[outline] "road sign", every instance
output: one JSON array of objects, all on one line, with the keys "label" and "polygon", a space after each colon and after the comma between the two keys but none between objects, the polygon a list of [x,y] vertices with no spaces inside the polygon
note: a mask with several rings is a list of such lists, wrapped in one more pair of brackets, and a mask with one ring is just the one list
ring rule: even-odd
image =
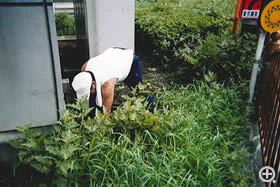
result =
[{"label": "road sign", "polygon": [[240,19],[258,19],[260,12],[262,0],[242,0],[241,2],[239,16]]},{"label": "road sign", "polygon": [[260,22],[263,29],[267,32],[275,32],[280,31],[280,0],[275,0],[273,1],[272,1],[265,6],[261,14],[260,18]]}]

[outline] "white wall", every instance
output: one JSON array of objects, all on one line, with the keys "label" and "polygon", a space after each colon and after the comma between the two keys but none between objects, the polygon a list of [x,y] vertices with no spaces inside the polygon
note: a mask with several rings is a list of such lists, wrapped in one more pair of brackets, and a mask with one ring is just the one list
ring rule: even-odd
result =
[{"label": "white wall", "polygon": [[86,0],[86,4],[87,10],[86,9],[87,20],[87,24],[89,44],[90,57],[93,57],[101,53],[106,49],[110,47],[121,47],[130,48],[134,50],[134,24],[135,4],[134,0]]}]

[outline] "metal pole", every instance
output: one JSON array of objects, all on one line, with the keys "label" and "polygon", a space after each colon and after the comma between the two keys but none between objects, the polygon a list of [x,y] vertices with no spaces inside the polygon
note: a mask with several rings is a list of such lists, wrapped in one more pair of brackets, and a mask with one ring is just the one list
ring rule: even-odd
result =
[{"label": "metal pole", "polygon": [[264,44],[266,33],[264,30],[260,29],[260,33],[259,35],[257,47],[255,59],[256,59],[255,63],[253,65],[251,76],[249,88],[250,97],[249,99],[249,103],[252,103],[253,99],[254,93],[256,82],[259,66],[260,60],[261,62],[261,57],[264,45]]},{"label": "metal pole", "polygon": [[239,19],[239,16],[241,4],[241,0],[237,0],[236,9],[235,8],[235,13],[234,17],[235,19],[233,27],[233,32],[236,33]]}]

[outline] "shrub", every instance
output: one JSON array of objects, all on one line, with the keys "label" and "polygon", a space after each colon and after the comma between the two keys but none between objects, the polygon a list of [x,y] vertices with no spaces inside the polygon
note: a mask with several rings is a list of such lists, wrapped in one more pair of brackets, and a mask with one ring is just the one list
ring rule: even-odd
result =
[{"label": "shrub", "polygon": [[207,37],[200,46],[197,47],[196,50],[198,54],[196,58],[198,62],[193,66],[197,73],[200,72],[202,76],[204,72],[211,71],[216,73],[219,80],[227,80],[232,79],[236,81],[249,80],[255,53],[254,52],[256,48],[256,35],[245,34],[241,36],[239,35],[234,35],[230,33],[226,33],[221,35],[216,35],[212,34]]},{"label": "shrub", "polygon": [[75,24],[74,19],[67,15],[69,14],[66,13],[57,13],[59,14],[55,14],[55,21],[57,33],[58,36],[73,35],[75,35]]},{"label": "shrub", "polygon": [[152,7],[148,8],[138,9],[136,12],[136,33],[137,41],[142,42],[137,44],[140,46],[148,46],[152,53],[163,61],[163,65],[168,66],[173,66],[178,67],[179,62],[185,65],[188,63],[195,63],[193,57],[195,46],[198,46],[207,35],[207,32],[222,32],[223,27],[219,26],[217,20],[212,17],[190,9],[182,8],[170,5],[163,5],[156,2]]},{"label": "shrub", "polygon": [[255,38],[246,36],[235,35],[231,34],[232,26],[233,9],[229,9],[234,5],[231,1],[226,2],[218,0],[204,1],[206,0],[195,0],[191,1],[180,1],[174,2],[170,1],[166,1],[149,4],[152,6],[136,9],[136,46],[137,50],[142,51],[147,54],[153,56],[164,67],[170,71],[175,73],[175,76],[188,82],[196,77],[202,78],[203,69],[212,71],[217,74],[219,80],[229,79],[233,79],[238,81],[243,78],[247,79],[253,61],[251,57],[254,53],[254,49],[252,41],[255,41]]},{"label": "shrub", "polygon": [[79,101],[74,105],[69,105],[65,112],[63,121],[54,126],[54,132],[48,135],[40,135],[34,130],[27,127],[17,128],[26,138],[17,140],[22,149],[19,155],[21,163],[25,163],[35,168],[46,176],[46,183],[53,183],[59,185],[96,186],[94,185],[161,186],[167,185],[174,186],[239,186],[249,185],[251,181],[250,174],[244,166],[248,162],[249,154],[243,145],[248,126],[246,118],[246,109],[240,99],[240,94],[236,88],[228,88],[213,81],[213,74],[209,74],[207,78],[208,82],[199,82],[185,87],[181,87],[176,91],[165,91],[159,98],[159,107],[152,112],[148,111],[145,104],[141,98],[127,97],[125,102],[111,114],[102,115],[97,111],[95,118],[86,117],[90,111],[83,105],[84,101]]}]

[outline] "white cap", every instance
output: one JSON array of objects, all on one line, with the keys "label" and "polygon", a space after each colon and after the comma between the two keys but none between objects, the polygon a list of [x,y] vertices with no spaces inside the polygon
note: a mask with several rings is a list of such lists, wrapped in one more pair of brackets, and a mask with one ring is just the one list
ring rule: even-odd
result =
[{"label": "white cap", "polygon": [[90,89],[92,85],[92,79],[90,74],[86,72],[82,72],[78,74],[74,77],[72,84],[73,89],[76,91],[77,98],[79,99],[84,96],[87,96],[87,100],[89,99],[90,93]]}]

